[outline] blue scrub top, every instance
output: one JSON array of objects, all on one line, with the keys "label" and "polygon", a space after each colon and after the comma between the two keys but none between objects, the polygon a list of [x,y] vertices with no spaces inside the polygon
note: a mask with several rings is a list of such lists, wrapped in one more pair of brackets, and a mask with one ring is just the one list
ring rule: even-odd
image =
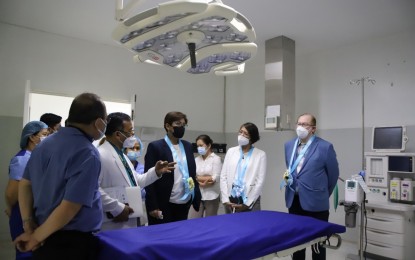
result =
[{"label": "blue scrub top", "polygon": [[[140,174],[144,174],[144,164],[141,164],[141,163],[137,161],[137,163],[135,167],[135,171]],[[141,196],[143,201],[145,200],[146,192],[144,187],[142,188],[141,189]]]},{"label": "blue scrub top", "polygon": [[[22,179],[25,168],[29,159],[31,155],[31,152],[26,150],[21,150],[11,159],[9,167],[9,179],[19,181]],[[22,219],[18,203],[12,206],[11,214],[9,220],[9,228],[12,240],[13,242],[20,234],[24,233]],[[30,252],[23,253],[16,249],[16,260],[21,259],[32,259],[32,253]]]},{"label": "blue scrub top", "polygon": [[24,171],[27,163],[31,155],[31,152],[27,150],[21,150],[11,159],[9,167],[9,177],[10,179],[20,181],[23,176]]},{"label": "blue scrub top", "polygon": [[33,195],[36,220],[39,225],[45,222],[48,217],[57,206],[64,200],[83,205],[78,213],[62,230],[75,230],[83,232],[93,232],[100,229],[102,220],[102,208],[100,197],[98,182],[101,166],[98,150],[92,145],[92,139],[80,130],[72,127],[65,127],[58,132],[50,136],[37,146],[28,162],[26,169],[23,177],[31,182]]},{"label": "blue scrub top", "polygon": [[139,173],[139,174],[143,174],[144,172],[144,164],[141,164],[141,163],[137,161],[137,165],[135,167],[135,171]]}]

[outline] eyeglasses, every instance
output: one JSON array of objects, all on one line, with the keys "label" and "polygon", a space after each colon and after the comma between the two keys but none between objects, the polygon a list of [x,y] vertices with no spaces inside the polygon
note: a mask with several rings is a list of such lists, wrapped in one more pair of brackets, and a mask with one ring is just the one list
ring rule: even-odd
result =
[{"label": "eyeglasses", "polygon": [[175,121],[177,122],[173,122],[172,125],[174,127],[186,127],[189,126],[185,123],[181,123],[183,122]]},{"label": "eyeglasses", "polygon": [[126,137],[130,137],[135,135],[135,132],[133,130],[129,132],[123,131],[124,130],[119,130],[119,132],[121,132],[127,135]]},{"label": "eyeglasses", "polygon": [[312,125],[308,123],[297,123],[297,126],[307,127],[314,126],[316,125]]}]

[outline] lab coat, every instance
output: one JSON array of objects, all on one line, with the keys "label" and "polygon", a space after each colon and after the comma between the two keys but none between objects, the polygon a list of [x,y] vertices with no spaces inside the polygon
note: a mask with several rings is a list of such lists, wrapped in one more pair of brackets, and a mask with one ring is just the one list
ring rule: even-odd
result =
[{"label": "lab coat", "polygon": [[[105,188],[116,187],[128,187],[132,186],[126,169],[114,147],[106,140],[102,145],[97,148],[100,154],[101,166],[101,170],[99,178],[99,188],[101,195],[102,207],[103,205],[104,220],[106,212],[108,212],[115,216],[119,215],[125,207],[123,203],[111,197],[105,192]],[[134,169],[134,167],[126,155],[123,155],[129,166],[136,182],[141,188],[150,184],[159,179],[153,166],[148,172],[143,174],[138,174]],[[130,218],[127,222],[116,223],[112,221],[104,221],[101,230],[117,229],[137,227],[137,218]]]}]

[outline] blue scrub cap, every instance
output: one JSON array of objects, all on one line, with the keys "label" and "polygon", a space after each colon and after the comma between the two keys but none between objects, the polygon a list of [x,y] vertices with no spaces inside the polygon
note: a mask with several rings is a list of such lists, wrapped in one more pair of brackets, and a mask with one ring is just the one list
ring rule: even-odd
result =
[{"label": "blue scrub cap", "polygon": [[133,148],[136,142],[138,142],[140,146],[140,155],[141,155],[144,149],[142,141],[136,136],[133,137],[135,138],[130,138],[126,139],[126,140],[123,144],[123,149],[129,148]]},{"label": "blue scrub cap", "polygon": [[43,129],[47,129],[48,127],[46,124],[40,121],[31,121],[25,125],[22,131],[20,142],[20,147],[21,149],[25,149],[27,145],[28,141],[28,138],[32,135],[38,132]]}]

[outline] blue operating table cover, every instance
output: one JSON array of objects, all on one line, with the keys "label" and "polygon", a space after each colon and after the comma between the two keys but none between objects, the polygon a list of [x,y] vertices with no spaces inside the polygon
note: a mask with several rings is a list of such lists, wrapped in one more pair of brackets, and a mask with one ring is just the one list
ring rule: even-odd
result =
[{"label": "blue operating table cover", "polygon": [[293,215],[287,213],[272,211],[257,211],[242,213],[221,215],[212,217],[200,218],[158,225],[120,230],[104,231],[98,234],[100,247],[99,254],[99,260],[130,259],[253,259],[306,243],[317,238],[329,236],[336,233],[343,233],[347,230],[343,226],[322,221],[308,217]]}]

